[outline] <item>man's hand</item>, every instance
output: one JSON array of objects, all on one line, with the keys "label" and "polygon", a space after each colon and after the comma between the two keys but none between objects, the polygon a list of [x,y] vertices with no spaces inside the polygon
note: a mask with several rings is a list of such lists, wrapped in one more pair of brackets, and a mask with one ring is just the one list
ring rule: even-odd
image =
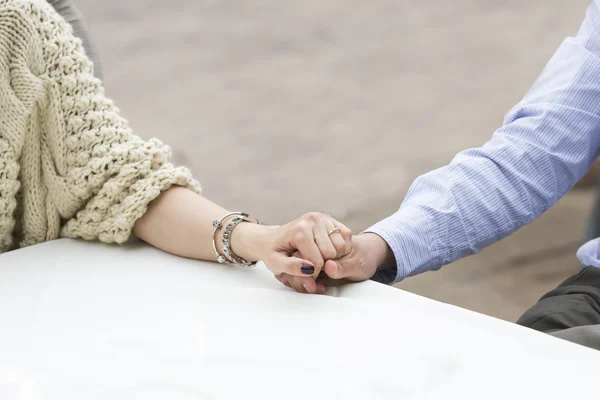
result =
[{"label": "man's hand", "polygon": [[326,260],[324,266],[323,271],[326,275],[319,278],[315,281],[312,277],[308,283],[306,278],[300,278],[285,274],[277,275],[276,278],[285,285],[293,288],[297,291],[307,293],[324,293],[328,278],[335,279],[342,279],[354,282],[362,281],[370,279],[379,270],[395,267],[396,263],[393,253],[387,244],[380,236],[370,233],[366,233],[352,237],[352,249],[348,254],[336,260]]}]

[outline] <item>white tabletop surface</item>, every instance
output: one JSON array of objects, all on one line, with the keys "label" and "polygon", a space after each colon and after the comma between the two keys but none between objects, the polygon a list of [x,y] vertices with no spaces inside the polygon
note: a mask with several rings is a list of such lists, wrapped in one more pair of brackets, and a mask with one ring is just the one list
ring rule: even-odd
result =
[{"label": "white tabletop surface", "polygon": [[143,245],[121,247],[67,240],[60,240],[0,255],[0,399],[88,400],[155,399],[181,400],[204,399],[519,399],[589,398],[597,394],[600,353],[541,333],[372,282],[365,282],[330,289],[327,295],[301,295],[279,284],[263,266],[249,270],[177,258]]}]

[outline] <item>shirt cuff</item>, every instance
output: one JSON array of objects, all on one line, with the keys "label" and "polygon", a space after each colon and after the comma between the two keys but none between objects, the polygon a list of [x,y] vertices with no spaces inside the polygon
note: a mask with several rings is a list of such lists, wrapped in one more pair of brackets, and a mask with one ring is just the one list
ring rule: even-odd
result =
[{"label": "shirt cuff", "polygon": [[430,270],[439,269],[442,265],[442,258],[439,254],[439,241],[434,230],[434,225],[429,215],[421,209],[410,207],[403,207],[393,215],[377,223],[362,233],[375,233],[385,240],[393,252],[396,262],[396,268],[379,271],[372,279],[381,283],[390,284],[396,283],[407,277]]},{"label": "shirt cuff", "polygon": [[578,250],[576,254],[578,259],[584,267],[593,267],[600,268],[600,260],[599,256],[600,244],[600,238],[596,238],[587,242],[582,246]]}]

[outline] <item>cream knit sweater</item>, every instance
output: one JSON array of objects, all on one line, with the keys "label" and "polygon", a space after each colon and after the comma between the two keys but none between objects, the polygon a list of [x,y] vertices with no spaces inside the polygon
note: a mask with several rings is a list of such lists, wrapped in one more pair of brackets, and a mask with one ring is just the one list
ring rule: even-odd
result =
[{"label": "cream knit sweater", "polygon": [[145,213],[148,204],[163,191],[174,185],[187,187],[199,193],[200,188],[187,169],[174,167],[170,162],[170,150],[157,140],[145,141],[133,135],[126,121],[119,115],[119,111],[105,95],[100,81],[93,76],[93,63],[86,57],[80,40],[73,36],[71,28],[45,0],[0,0],[0,252],[62,237],[122,243],[130,237],[134,222]]}]

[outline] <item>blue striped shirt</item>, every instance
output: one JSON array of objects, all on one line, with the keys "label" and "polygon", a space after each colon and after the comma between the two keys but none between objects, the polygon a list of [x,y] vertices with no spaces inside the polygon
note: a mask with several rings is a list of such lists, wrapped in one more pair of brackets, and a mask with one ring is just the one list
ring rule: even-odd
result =
[{"label": "blue striped shirt", "polygon": [[[399,210],[391,216],[379,222],[366,231],[378,234],[389,244],[396,258],[397,268],[388,279],[381,277],[373,278],[390,283],[429,270],[434,270],[468,255],[479,252],[483,248],[505,237],[537,218],[564,196],[588,170],[600,153],[600,0],[594,0],[588,7],[585,18],[576,36],[565,40],[552,57],[534,84],[519,103],[508,112],[502,125],[482,147],[465,150],[456,155],[450,164],[419,177],[411,186]],[[586,244],[578,252],[579,259],[586,265],[600,267],[598,256],[598,240]]]}]

